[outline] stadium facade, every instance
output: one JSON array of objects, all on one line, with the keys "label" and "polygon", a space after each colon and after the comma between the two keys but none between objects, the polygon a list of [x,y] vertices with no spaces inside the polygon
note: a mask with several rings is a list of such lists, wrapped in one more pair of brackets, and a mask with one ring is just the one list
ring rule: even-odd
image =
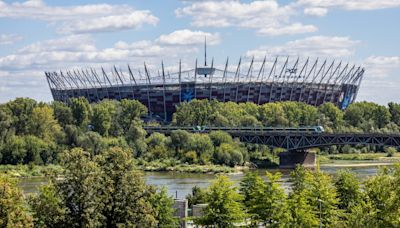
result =
[{"label": "stadium facade", "polygon": [[352,65],[340,62],[315,59],[315,60],[284,57],[276,57],[271,61],[264,60],[257,62],[253,59],[245,64],[240,58],[238,65],[230,66],[228,58],[223,66],[214,67],[214,60],[208,67],[206,60],[204,66],[198,66],[197,61],[192,69],[183,70],[180,62],[175,73],[168,73],[162,64],[160,70],[151,74],[148,67],[145,63],[142,70],[134,70],[128,65],[125,70],[119,70],[114,66],[109,73],[103,69],[97,70],[90,68],[78,70],[54,72],[45,72],[46,77],[54,100],[65,102],[74,97],[85,97],[91,102],[96,102],[105,99],[136,99],[148,107],[150,117],[167,121],[171,119],[172,114],[180,103],[194,99],[213,99],[223,102],[252,102],[259,104],[281,101],[297,101],[317,106],[327,102],[332,102],[340,108],[344,109],[355,100],[364,74],[364,69],[360,66]]}]

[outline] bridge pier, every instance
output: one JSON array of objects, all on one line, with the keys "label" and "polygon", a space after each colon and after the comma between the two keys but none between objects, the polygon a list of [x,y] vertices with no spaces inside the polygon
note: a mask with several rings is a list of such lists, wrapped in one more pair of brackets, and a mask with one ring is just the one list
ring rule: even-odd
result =
[{"label": "bridge pier", "polygon": [[305,151],[288,151],[290,152],[285,152],[279,153],[280,162],[279,163],[279,167],[282,168],[287,169],[291,169],[295,168],[299,164],[305,167],[307,167],[312,168],[316,166],[316,153],[313,153]]}]

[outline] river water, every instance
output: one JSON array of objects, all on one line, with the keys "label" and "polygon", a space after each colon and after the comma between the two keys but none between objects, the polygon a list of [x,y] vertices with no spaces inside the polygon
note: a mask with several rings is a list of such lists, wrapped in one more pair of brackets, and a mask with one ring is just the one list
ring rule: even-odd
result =
[{"label": "river water", "polygon": [[[203,187],[207,187],[215,177],[215,174],[191,173],[167,172],[145,172],[145,178],[147,183],[159,187],[167,187],[169,195],[179,198],[183,198],[191,192],[192,187],[196,186]],[[37,192],[37,187],[44,184],[47,182],[45,178],[39,177],[33,177],[31,178],[22,178],[19,184],[25,194],[33,193]],[[379,167],[375,166],[368,167],[349,167],[345,169],[351,170],[362,180],[377,173]],[[283,173],[281,182],[283,187],[287,188],[289,185],[288,181],[290,170],[273,169],[269,170],[258,169],[249,171],[250,172],[258,172],[259,174],[263,174],[267,171],[274,172],[279,172]],[[325,172],[333,175],[342,168],[330,166],[324,166],[319,169]],[[231,180],[238,184],[245,174],[228,174]]]}]

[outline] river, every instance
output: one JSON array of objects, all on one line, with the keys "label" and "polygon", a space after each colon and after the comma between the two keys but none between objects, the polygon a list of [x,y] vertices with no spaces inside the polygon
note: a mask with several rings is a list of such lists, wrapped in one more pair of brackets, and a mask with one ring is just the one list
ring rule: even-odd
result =
[{"label": "river", "polygon": [[[159,187],[167,187],[169,195],[174,197],[183,198],[191,192],[192,187],[196,186],[203,187],[207,187],[215,177],[215,174],[192,173],[164,172],[145,172],[145,178],[147,183]],[[45,178],[39,177],[33,177],[31,178],[22,178],[19,184],[25,194],[33,193],[37,192],[37,187],[44,184],[47,182]],[[372,175],[376,174],[378,170],[378,166],[371,166],[367,167],[346,167],[356,173],[359,179],[363,180]],[[270,172],[282,172],[282,185],[287,188],[289,184],[288,181],[290,170],[271,169]],[[344,168],[329,166],[322,166],[320,170],[334,175],[339,170]],[[237,183],[243,178],[244,174],[229,174],[230,179]],[[261,174],[265,173],[265,169],[251,170],[250,172],[257,172]]]}]

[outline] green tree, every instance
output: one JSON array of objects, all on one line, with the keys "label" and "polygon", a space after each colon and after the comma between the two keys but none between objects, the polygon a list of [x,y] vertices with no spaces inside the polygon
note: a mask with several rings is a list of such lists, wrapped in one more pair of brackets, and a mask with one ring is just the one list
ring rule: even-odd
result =
[{"label": "green tree", "polygon": [[[153,226],[157,223],[155,212],[150,203],[151,197],[153,197],[151,190],[146,184],[141,174],[135,168],[130,151],[126,151],[120,148],[111,148],[101,155],[97,156],[96,160],[100,167],[102,184],[100,196],[102,204],[105,206],[99,210],[104,218],[104,225],[107,227],[117,227],[123,225],[142,227],[149,226]],[[163,207],[168,205],[160,205],[161,209],[159,210],[165,209]],[[160,200],[166,200],[165,198],[159,197]]]},{"label": "green tree", "polygon": [[199,125],[201,126],[210,124],[210,118],[215,114],[211,103],[206,99],[199,100],[195,99],[188,103],[186,102],[182,103],[178,106],[176,111],[173,115],[173,123],[180,126],[194,126]]},{"label": "green tree", "polygon": [[31,206],[33,213],[35,227],[41,227],[46,228],[44,227],[54,228],[63,227],[67,227],[65,223],[66,219],[67,208],[65,207],[63,202],[61,198],[58,194],[54,184],[50,183],[49,185],[45,185],[40,187],[37,195],[34,195],[29,198],[29,205]]},{"label": "green tree", "polygon": [[390,121],[391,119],[391,115],[388,109],[384,106],[379,105],[375,108],[374,113],[374,120],[376,124],[377,128],[382,128],[386,126]]},{"label": "green tree", "polygon": [[241,204],[242,197],[237,191],[237,187],[234,187],[234,183],[230,181],[228,177],[222,175],[217,177],[212,183],[208,189],[207,193],[206,200],[208,204],[203,210],[203,216],[199,218],[195,219],[195,223],[202,225],[214,225],[218,227],[232,227],[236,223],[240,223],[244,221],[246,215]]},{"label": "green tree", "polygon": [[356,204],[360,203],[362,196],[361,190],[360,187],[360,183],[355,175],[351,172],[347,170],[340,170],[337,177],[335,181],[335,185],[337,190],[337,195],[340,200],[338,206],[339,208],[348,212],[352,206],[356,205]]},{"label": "green tree", "polygon": [[196,152],[201,164],[206,164],[210,161],[214,148],[212,144],[211,140],[209,136],[204,134],[192,134],[189,143],[188,147],[189,146],[188,150],[191,150]]},{"label": "green tree", "polygon": [[94,130],[103,136],[108,136],[110,130],[112,126],[112,121],[113,119],[116,115],[117,110],[116,105],[114,102],[108,100],[104,100],[94,105],[93,106],[93,114],[91,118],[91,126],[92,124]]},{"label": "green tree", "polygon": [[146,107],[143,104],[136,100],[132,100],[124,99],[120,101],[121,111],[121,112],[119,116],[119,122],[122,127],[124,133],[128,132],[133,125],[137,125],[139,124],[136,124],[140,122],[140,118],[146,115],[148,111]]},{"label": "green tree", "polygon": [[161,188],[160,191],[153,193],[151,200],[155,213],[155,217],[157,221],[158,225],[156,226],[161,228],[163,227],[167,228],[172,227],[178,227],[178,221],[179,221],[175,215],[175,211],[173,207],[174,202],[172,198],[167,195],[167,191],[166,188]]},{"label": "green tree", "polygon": [[252,221],[256,224],[262,223],[264,226],[273,227],[286,227],[289,221],[288,206],[286,201],[287,197],[282,187],[277,183],[281,177],[281,173],[272,174],[266,171],[267,181],[265,181],[261,178],[256,176],[253,183],[249,185],[253,188],[248,193],[249,201],[247,204],[248,211],[252,216]]},{"label": "green tree", "polygon": [[400,125],[400,104],[392,102],[391,101],[388,105],[389,107],[389,111],[391,115],[391,121],[398,125],[399,127]]},{"label": "green tree", "polygon": [[196,185],[193,187],[192,188],[192,192],[186,196],[186,198],[188,201],[188,206],[191,207],[194,205],[198,204],[202,204],[206,203],[206,197],[207,193],[206,190],[201,188]]},{"label": "green tree", "polygon": [[91,116],[92,112],[92,110],[90,105],[87,99],[83,97],[78,97],[80,98],[71,98],[69,101],[69,107],[71,108],[73,117],[74,117],[74,122],[77,126],[86,128]]},{"label": "green tree", "polygon": [[260,107],[259,112],[260,119],[264,126],[283,126],[287,125],[288,121],[285,117],[285,114],[283,109],[280,103],[266,103]]},{"label": "green tree", "polygon": [[71,108],[67,106],[67,105],[63,103],[58,101],[55,101],[51,103],[51,106],[54,111],[54,116],[55,118],[62,127],[73,124],[73,116]]},{"label": "green tree", "polygon": [[5,176],[0,174],[0,227],[10,228],[15,227],[33,227],[32,218],[26,207],[25,201],[22,192],[18,188],[16,182]]},{"label": "green tree", "polygon": [[332,103],[325,103],[318,107],[318,111],[326,117],[328,117],[327,118],[329,122],[327,124],[329,128],[335,129],[339,128],[343,123],[343,112],[337,107]]},{"label": "green tree", "polygon": [[79,148],[75,148],[63,154],[62,163],[64,167],[63,178],[64,179],[51,181],[53,182],[57,193],[61,199],[66,210],[64,224],[68,227],[92,227],[101,225],[103,217],[101,212],[104,207],[104,203],[100,195],[102,187],[106,187],[100,171],[99,165],[90,159],[90,154]]},{"label": "green tree", "polygon": [[53,141],[61,137],[62,132],[61,127],[58,123],[54,117],[54,113],[52,108],[46,105],[36,107],[32,110],[31,119],[29,126],[30,131],[30,133],[46,141]]},{"label": "green tree", "polygon": [[37,103],[35,100],[28,98],[18,98],[13,101],[8,102],[6,105],[7,107],[10,111],[13,118],[12,125],[12,126],[15,130],[15,133],[18,135],[29,134],[29,124],[31,119],[31,115],[33,110],[37,105]]}]

